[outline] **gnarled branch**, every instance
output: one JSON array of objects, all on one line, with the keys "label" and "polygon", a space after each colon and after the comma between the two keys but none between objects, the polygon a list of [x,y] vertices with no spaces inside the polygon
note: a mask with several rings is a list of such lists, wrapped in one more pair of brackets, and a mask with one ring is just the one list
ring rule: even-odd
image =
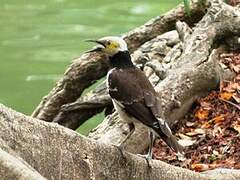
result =
[{"label": "gnarled branch", "polygon": [[[73,102],[80,97],[84,89],[92,85],[94,81],[99,79],[105,75],[107,71],[107,66],[104,61],[105,57],[102,55],[94,53],[89,54],[85,54],[80,57],[74,61],[66,71],[63,78],[61,79],[48,95],[43,98],[41,102],[35,110],[32,115],[32,116],[42,120],[48,121],[52,121],[57,115],[62,105]],[[135,51],[139,46],[145,42],[150,40],[158,35],[168,31],[174,29],[176,20],[183,20],[189,22],[190,25],[198,21],[203,16],[206,6],[199,5],[198,1],[194,0],[191,6],[192,17],[190,17],[186,14],[183,6],[181,5],[174,9],[170,11],[164,15],[151,20],[142,26],[137,28],[123,36],[127,42],[130,52]]]},{"label": "gnarled branch", "polygon": [[[194,179],[198,180],[209,179],[239,179],[240,175],[239,171],[229,171],[213,172],[202,174],[185,169],[173,166],[157,160],[150,161],[151,169],[144,158],[125,152],[123,157],[120,151],[116,147],[109,144],[101,143],[91,139],[81,136],[75,132],[56,124],[37,120],[19,113],[0,105],[0,149],[4,148],[5,152],[15,152],[15,158],[21,158],[23,163],[16,163],[13,167],[12,172],[18,173],[12,173],[11,177],[2,170],[2,165],[8,163],[7,153],[0,157],[1,166],[0,175],[2,179],[6,179],[10,178],[15,179],[20,177],[18,171],[22,169],[26,172],[33,171],[38,171],[41,175],[35,173],[30,176],[39,179],[43,179],[41,176],[51,179],[78,179],[82,180],[99,179],[116,179],[123,180],[127,179],[131,180],[136,179],[162,179],[177,180]],[[22,175],[21,178],[28,178],[28,175]],[[25,168],[28,163],[28,169]]]}]

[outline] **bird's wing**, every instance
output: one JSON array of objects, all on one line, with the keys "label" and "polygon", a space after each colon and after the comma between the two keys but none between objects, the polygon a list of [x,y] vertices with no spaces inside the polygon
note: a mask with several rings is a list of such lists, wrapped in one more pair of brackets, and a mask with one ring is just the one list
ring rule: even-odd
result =
[{"label": "bird's wing", "polygon": [[[168,126],[166,122],[161,118],[161,109],[160,100],[157,95],[153,87],[147,78],[143,73],[143,72],[135,68],[136,69],[127,69],[121,70],[117,69],[113,71],[109,75],[108,79],[109,93],[111,97],[121,105],[128,114],[134,117],[141,122],[147,126],[152,128],[156,130],[163,135],[168,137],[172,135],[171,131]],[[160,128],[161,132],[159,132]]]},{"label": "bird's wing", "polygon": [[144,98],[146,106],[150,109],[152,113],[157,120],[159,125],[159,127],[164,134],[165,135],[168,137],[172,136],[172,133],[168,125],[164,119],[162,119],[162,115],[161,102],[159,98],[156,93],[148,92],[144,92]]}]

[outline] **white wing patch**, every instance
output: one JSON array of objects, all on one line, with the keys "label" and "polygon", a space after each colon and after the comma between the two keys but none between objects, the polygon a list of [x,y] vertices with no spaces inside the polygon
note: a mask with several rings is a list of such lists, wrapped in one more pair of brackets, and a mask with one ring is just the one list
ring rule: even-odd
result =
[{"label": "white wing patch", "polygon": [[157,118],[157,119],[160,123],[160,125],[164,125],[165,121],[161,118]]},{"label": "white wing patch", "polygon": [[117,105],[123,109],[124,108],[125,108],[123,104],[115,99],[113,99],[113,103],[117,104]]},{"label": "white wing patch", "polygon": [[109,82],[110,84],[109,80],[110,81],[109,78],[109,77],[111,74],[115,69],[116,68],[112,68],[109,72],[108,70],[106,81],[106,85],[109,90]]},{"label": "white wing patch", "polygon": [[169,137],[172,135],[172,132],[165,120],[164,120],[161,118],[157,118],[157,119],[159,122],[160,128],[165,135]]}]

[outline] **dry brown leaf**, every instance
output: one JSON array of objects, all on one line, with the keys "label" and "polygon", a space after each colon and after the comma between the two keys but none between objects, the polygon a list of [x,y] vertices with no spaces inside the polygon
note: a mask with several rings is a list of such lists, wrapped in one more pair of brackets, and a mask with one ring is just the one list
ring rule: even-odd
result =
[{"label": "dry brown leaf", "polygon": [[195,163],[191,165],[191,168],[194,169],[194,170],[199,172],[208,170],[209,169],[209,165],[207,164],[196,163],[195,165]]},{"label": "dry brown leaf", "polygon": [[232,59],[228,57],[230,57],[234,55],[233,53],[223,53],[219,56],[222,58],[227,59],[230,61],[232,61]]},{"label": "dry brown leaf", "polygon": [[238,103],[240,104],[240,95],[238,93],[237,95],[233,95],[234,100]]},{"label": "dry brown leaf", "polygon": [[217,156],[219,155],[219,152],[215,150],[213,150],[213,154]]},{"label": "dry brown leaf", "polygon": [[182,139],[187,139],[191,140],[192,138],[181,133],[177,133],[179,134],[175,134],[177,135]]},{"label": "dry brown leaf", "polygon": [[195,113],[195,118],[196,116],[199,120],[203,120],[207,118],[209,114],[209,111],[201,108]]},{"label": "dry brown leaf", "polygon": [[233,70],[234,71],[237,73],[239,73],[240,71],[240,65],[232,65],[231,67]]},{"label": "dry brown leaf", "polygon": [[[177,166],[191,169],[197,171],[204,171],[216,168],[229,168],[240,169],[240,158],[239,154],[240,150],[240,113],[239,109],[240,103],[240,74],[237,74],[233,80],[222,81],[222,85],[220,91],[213,91],[205,97],[198,99],[196,106],[190,114],[186,115],[184,125],[178,127],[177,136],[181,138],[179,142],[181,145],[190,147],[185,147],[186,160],[183,162],[176,158],[176,155],[169,151],[165,144],[161,143],[162,147],[158,149],[157,153],[155,152],[155,157]],[[240,70],[235,68],[240,68],[240,52],[227,54],[226,58],[219,60],[233,71]]]},{"label": "dry brown leaf", "polygon": [[220,122],[224,121],[224,116],[225,118],[226,114],[222,114],[218,116],[217,116],[212,119],[212,122],[213,120],[215,124],[222,123]]},{"label": "dry brown leaf", "polygon": [[191,136],[193,136],[201,134],[205,134],[205,130],[200,128],[195,129],[194,131],[186,133],[186,135]]},{"label": "dry brown leaf", "polygon": [[211,163],[213,164],[209,164],[209,169],[214,169],[222,166],[220,165],[222,164],[215,163]]},{"label": "dry brown leaf", "polygon": [[201,107],[205,110],[209,110],[213,107],[211,107],[211,103],[210,102],[202,101],[200,103]]},{"label": "dry brown leaf", "polygon": [[196,123],[187,121],[186,124],[187,127],[191,127],[195,125],[195,124]]},{"label": "dry brown leaf", "polygon": [[208,122],[206,122],[200,127],[206,129],[211,127],[211,124]]},{"label": "dry brown leaf", "polygon": [[201,127],[205,129],[210,127],[213,122],[216,124],[220,123],[225,119],[223,118],[227,115],[225,114],[221,114],[223,115],[219,115],[208,121],[204,123]]},{"label": "dry brown leaf", "polygon": [[236,130],[240,135],[240,124],[239,126],[238,124],[234,126],[234,130]]},{"label": "dry brown leaf", "polygon": [[233,95],[233,93],[229,92],[224,92],[220,93],[220,98],[226,100],[232,99],[231,98]]},{"label": "dry brown leaf", "polygon": [[193,145],[196,141],[197,140],[184,139],[180,139],[179,141],[178,139],[178,143],[182,146],[185,147]]},{"label": "dry brown leaf", "polygon": [[240,87],[239,83],[233,82],[229,82],[229,83],[225,88],[224,86],[224,91],[228,92],[232,92],[232,93],[236,91],[236,90],[240,88]]}]

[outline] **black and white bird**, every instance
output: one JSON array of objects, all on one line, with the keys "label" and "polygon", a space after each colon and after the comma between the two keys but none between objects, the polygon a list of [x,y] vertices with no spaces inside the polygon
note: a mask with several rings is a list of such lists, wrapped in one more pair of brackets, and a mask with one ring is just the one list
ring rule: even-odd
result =
[{"label": "black and white bird", "polygon": [[113,36],[108,36],[110,37],[105,37],[98,40],[89,40],[90,42],[94,42],[98,44],[95,49],[91,50],[91,52],[96,51],[100,51],[106,54],[109,58],[109,62],[111,67],[107,75],[107,84],[108,90],[113,102],[114,107],[120,116],[122,120],[129,124],[130,132],[122,142],[122,144],[131,136],[135,129],[134,123],[141,123],[150,128],[150,138],[151,142],[149,147],[149,151],[147,155],[148,160],[152,158],[152,149],[154,138],[155,133],[161,137],[167,145],[177,153],[182,154],[183,150],[182,146],[178,143],[175,137],[172,133],[168,125],[164,119],[162,119],[161,104],[160,100],[154,88],[148,79],[142,71],[136,67],[132,63],[130,54],[128,50],[126,42],[122,38]]}]

